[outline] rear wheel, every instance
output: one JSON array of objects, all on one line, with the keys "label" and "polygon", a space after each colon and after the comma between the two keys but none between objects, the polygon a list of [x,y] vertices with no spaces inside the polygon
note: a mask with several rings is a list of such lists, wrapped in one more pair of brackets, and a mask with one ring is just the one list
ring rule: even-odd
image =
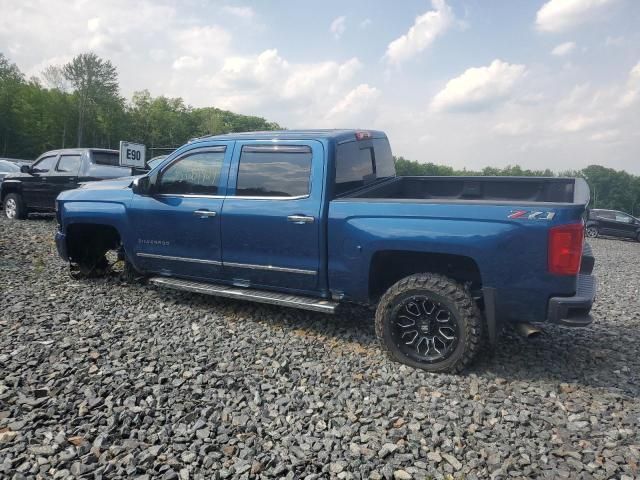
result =
[{"label": "rear wheel", "polygon": [[26,208],[24,201],[21,195],[14,193],[12,193],[7,195],[4,201],[4,205],[3,205],[5,216],[10,219],[24,219],[27,217]]},{"label": "rear wheel", "polygon": [[590,238],[595,238],[599,236],[599,232],[597,226],[593,225],[592,226],[588,226],[586,229],[586,236]]},{"label": "rear wheel", "polygon": [[471,362],[481,348],[483,325],[481,313],[468,291],[462,286],[449,278],[436,274],[423,273],[409,276],[396,283],[383,295],[376,312],[376,334],[393,359],[402,363],[431,372],[460,372]]}]

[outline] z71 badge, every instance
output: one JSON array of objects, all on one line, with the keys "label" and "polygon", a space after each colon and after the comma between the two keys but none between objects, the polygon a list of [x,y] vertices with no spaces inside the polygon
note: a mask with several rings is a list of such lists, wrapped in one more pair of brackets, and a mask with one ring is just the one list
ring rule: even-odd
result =
[{"label": "z71 badge", "polygon": [[508,218],[511,219],[516,219],[525,218],[531,220],[545,220],[549,221],[553,219],[555,215],[555,212],[549,211],[533,211],[518,210],[512,211]]}]

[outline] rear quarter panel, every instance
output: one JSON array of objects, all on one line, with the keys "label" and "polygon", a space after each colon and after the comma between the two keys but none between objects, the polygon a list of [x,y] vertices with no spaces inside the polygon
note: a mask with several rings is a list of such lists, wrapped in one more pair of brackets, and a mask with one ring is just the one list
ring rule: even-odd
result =
[{"label": "rear quarter panel", "polygon": [[[329,285],[332,290],[343,292],[347,299],[362,302],[370,302],[368,287],[371,262],[375,253],[387,250],[452,254],[470,257],[478,266],[484,287],[493,287],[497,290],[499,316],[535,321],[544,319],[548,297],[555,295],[569,295],[575,293],[575,278],[555,276],[547,273],[547,245],[549,228],[554,225],[579,222],[585,207],[578,205],[559,206],[541,204],[531,205],[506,205],[467,203],[454,204],[372,200],[366,201],[346,199],[332,201],[329,208],[328,233]],[[554,212],[553,220],[509,219],[509,215],[518,210]]]}]

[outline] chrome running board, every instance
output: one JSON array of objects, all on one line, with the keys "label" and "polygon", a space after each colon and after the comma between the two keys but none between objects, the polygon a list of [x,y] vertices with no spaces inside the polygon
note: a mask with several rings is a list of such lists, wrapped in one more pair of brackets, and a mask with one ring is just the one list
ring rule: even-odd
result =
[{"label": "chrome running board", "polygon": [[268,291],[199,282],[166,277],[151,277],[148,282],[155,285],[185,291],[200,293],[209,295],[277,305],[332,314],[335,313],[338,303],[333,301],[310,297],[286,294]]}]

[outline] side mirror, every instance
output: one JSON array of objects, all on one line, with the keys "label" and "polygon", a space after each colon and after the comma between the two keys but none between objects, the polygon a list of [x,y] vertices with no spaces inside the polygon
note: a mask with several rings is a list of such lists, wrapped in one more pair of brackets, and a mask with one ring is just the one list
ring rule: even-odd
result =
[{"label": "side mirror", "polygon": [[151,184],[150,180],[148,176],[143,176],[134,179],[132,183],[132,189],[135,194],[142,195],[148,195],[151,190]]},{"label": "side mirror", "polygon": [[20,172],[23,173],[30,173],[31,171],[31,169],[29,165],[21,165],[20,168]]}]

